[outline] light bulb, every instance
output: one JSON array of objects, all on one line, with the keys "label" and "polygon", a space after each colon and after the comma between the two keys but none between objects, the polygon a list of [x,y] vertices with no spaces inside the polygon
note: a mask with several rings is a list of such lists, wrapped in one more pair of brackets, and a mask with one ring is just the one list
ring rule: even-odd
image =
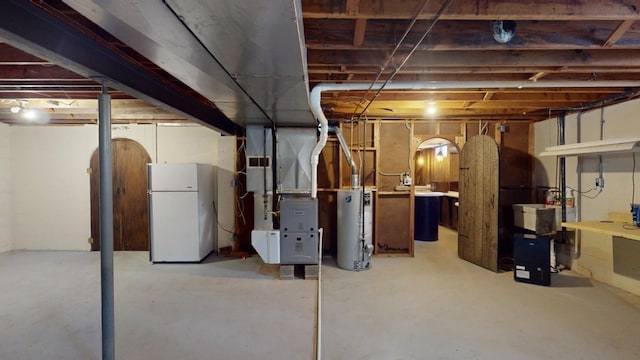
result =
[{"label": "light bulb", "polygon": [[437,110],[436,103],[435,101],[430,101],[425,111],[427,115],[432,115],[436,114]]},{"label": "light bulb", "polygon": [[26,109],[23,113],[24,118],[28,120],[35,120],[37,117],[37,113],[35,110],[31,109]]}]

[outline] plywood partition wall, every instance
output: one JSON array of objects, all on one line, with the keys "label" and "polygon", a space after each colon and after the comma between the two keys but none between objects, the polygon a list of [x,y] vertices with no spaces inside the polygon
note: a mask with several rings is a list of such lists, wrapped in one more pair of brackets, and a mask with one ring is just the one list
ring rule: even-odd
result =
[{"label": "plywood partition wall", "polygon": [[460,258],[494,271],[498,271],[498,222],[499,200],[499,154],[497,144],[492,137],[484,135],[478,135],[468,139],[460,154],[459,207],[458,232],[458,253]]},{"label": "plywood partition wall", "polygon": [[376,254],[397,255],[397,254],[413,256],[413,191],[396,191],[396,187],[400,184],[402,173],[406,172],[413,173],[413,152],[415,148],[413,141],[413,129],[412,122],[380,121],[376,130],[377,138],[377,149],[376,180],[377,185],[374,242]]}]

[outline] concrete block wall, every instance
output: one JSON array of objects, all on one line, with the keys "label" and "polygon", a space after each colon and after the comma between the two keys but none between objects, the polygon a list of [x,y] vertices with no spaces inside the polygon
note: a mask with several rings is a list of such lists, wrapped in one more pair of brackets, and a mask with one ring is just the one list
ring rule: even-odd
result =
[{"label": "concrete block wall", "polygon": [[[634,153],[603,155],[603,166],[604,188],[600,192],[595,186],[595,180],[599,175],[599,156],[566,157],[566,177],[568,186],[580,190],[581,194],[575,194],[579,220],[607,220],[609,212],[629,213],[631,201],[640,202],[640,177],[637,173],[640,168],[640,154],[635,154],[636,170],[634,175]],[[590,232],[580,231],[573,236],[572,248],[567,250],[569,265],[575,270],[602,282],[618,287],[640,296],[640,276],[628,273],[622,274],[614,269],[640,263],[640,248],[631,248],[623,259],[615,255],[612,237]],[[603,119],[603,139],[640,137],[640,126],[638,126],[637,114],[640,110],[640,99],[618,104],[586,112],[580,115],[572,114],[566,117],[565,139],[567,144],[600,139],[600,128]],[[537,157],[534,172],[535,185],[559,186],[556,157]],[[535,155],[539,154],[545,147],[557,144],[557,118],[535,124]],[[639,185],[634,189],[634,181]]]}]

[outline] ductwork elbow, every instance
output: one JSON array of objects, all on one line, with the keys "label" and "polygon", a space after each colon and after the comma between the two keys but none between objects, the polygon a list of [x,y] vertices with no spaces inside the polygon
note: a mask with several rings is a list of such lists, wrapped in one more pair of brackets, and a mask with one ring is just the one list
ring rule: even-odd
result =
[{"label": "ductwork elbow", "polygon": [[491,28],[493,37],[497,42],[502,43],[506,43],[512,40],[515,34],[516,25],[516,21],[506,20],[496,20],[491,22]]},{"label": "ductwork elbow", "polygon": [[322,110],[321,103],[321,93],[327,88],[322,84],[318,84],[311,91],[309,99],[311,111],[316,119],[317,119],[320,131],[320,136],[318,141],[311,154],[311,198],[317,198],[317,168],[320,154],[327,141],[329,128],[328,121]]}]

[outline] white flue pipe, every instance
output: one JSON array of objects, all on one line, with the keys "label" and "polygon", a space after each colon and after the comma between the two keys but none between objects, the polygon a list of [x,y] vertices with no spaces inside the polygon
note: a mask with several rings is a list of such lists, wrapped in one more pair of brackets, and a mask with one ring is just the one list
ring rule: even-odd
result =
[{"label": "white flue pipe", "polygon": [[[526,81],[437,81],[387,82],[384,86],[384,90],[427,90],[450,89],[486,89],[515,88],[519,89],[532,88],[556,88],[560,87],[577,88],[602,87],[640,87],[640,81]],[[325,91],[378,90],[385,84],[381,82],[376,84],[366,83],[322,83],[315,86],[310,93],[310,107],[320,126],[320,137],[311,154],[311,198],[317,197],[317,167],[320,154],[326,143],[328,136],[328,121],[322,110],[321,103],[321,93]]]},{"label": "white flue pipe", "polygon": [[319,160],[319,156],[327,141],[329,128],[327,119],[322,110],[321,103],[321,93],[324,91],[331,90],[333,85],[339,85],[337,84],[317,84],[310,93],[310,104],[311,110],[318,122],[320,127],[320,137],[316,145],[312,151],[311,156],[311,198],[317,198],[317,167]]}]

